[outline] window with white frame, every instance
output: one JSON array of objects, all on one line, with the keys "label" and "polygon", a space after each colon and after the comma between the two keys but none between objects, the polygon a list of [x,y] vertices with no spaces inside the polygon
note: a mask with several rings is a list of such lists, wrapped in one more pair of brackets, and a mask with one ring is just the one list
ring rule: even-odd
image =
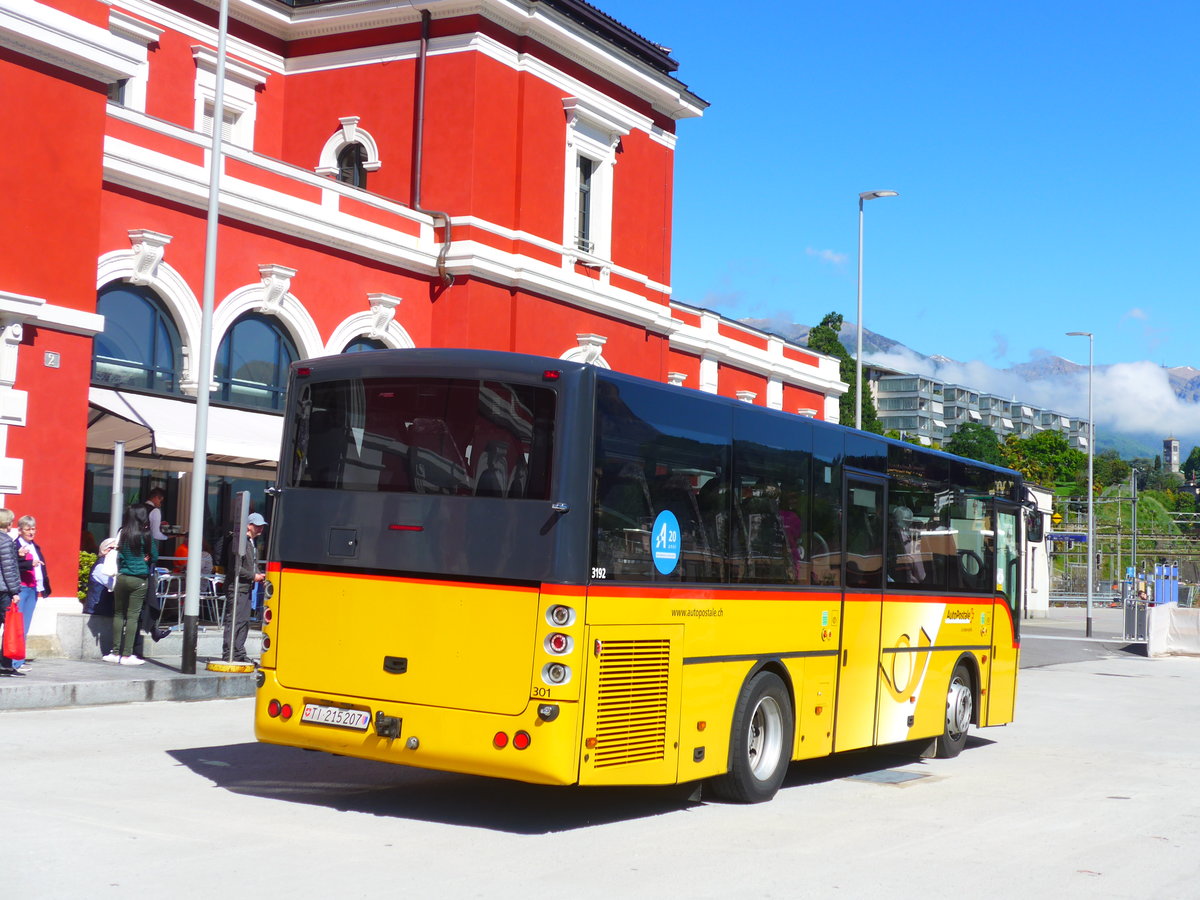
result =
[{"label": "window with white frame", "polygon": [[108,98],[110,102],[139,112],[145,112],[147,88],[149,73],[149,46],[158,42],[164,30],[113,9],[109,13],[109,31],[116,37],[128,43],[133,53],[139,60],[136,74],[130,78],[122,79],[109,85]]},{"label": "window with white frame", "polygon": [[[268,73],[253,66],[227,59],[225,67],[225,85],[223,101],[222,136],[232,144],[248,149],[253,148],[256,107],[256,91],[266,84]],[[195,107],[195,130],[211,136],[215,114],[217,56],[213,50],[202,46],[192,46],[192,52],[196,67],[196,79],[194,91]]]},{"label": "window with white frame", "polygon": [[567,118],[565,183],[564,190],[564,245],[567,263],[578,258],[611,259],[613,192],[613,173],[621,137],[629,133],[631,127],[623,122],[620,110],[573,97],[563,100]]},{"label": "window with white frame", "polygon": [[315,170],[318,175],[332,176],[342,183],[365,189],[368,173],[376,171],[381,167],[378,147],[372,135],[360,127],[358,115],[339,118],[339,128],[329,138],[322,149],[318,165]]}]

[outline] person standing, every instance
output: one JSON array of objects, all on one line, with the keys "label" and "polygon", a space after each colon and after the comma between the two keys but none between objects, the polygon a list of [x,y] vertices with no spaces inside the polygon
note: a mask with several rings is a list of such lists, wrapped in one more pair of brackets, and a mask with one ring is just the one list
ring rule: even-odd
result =
[{"label": "person standing", "polygon": [[144,505],[135,505],[126,510],[118,545],[118,573],[114,592],[113,649],[102,659],[124,665],[141,665],[145,661],[132,654],[138,631],[138,621],[146,595],[148,582],[157,563],[157,543],[151,535],[148,511]]},{"label": "person standing", "polygon": [[[172,633],[169,628],[160,627],[161,599],[157,596],[158,584],[157,573],[152,571],[147,581],[146,595],[139,621],[140,628],[151,636],[156,643]],[[170,538],[164,529],[170,529],[170,524],[162,519],[162,506],[165,501],[166,491],[160,487],[151,488],[143,505],[147,513],[151,536],[158,547],[160,542]]]},{"label": "person standing", "polygon": [[268,523],[260,513],[252,513],[248,516],[244,553],[238,554],[238,534],[230,533],[227,537],[225,579],[226,602],[222,658],[236,662],[251,662],[245,650],[245,645],[249,630],[251,606],[250,601],[251,587],[265,580],[265,575],[258,571],[258,556],[255,542]]},{"label": "person standing", "polygon": [[[24,619],[25,635],[27,639],[38,598],[49,596],[50,586],[44,555],[40,547],[35,541],[37,527],[35,517],[26,514],[17,521],[18,533],[15,542],[17,552],[21,584],[18,607]],[[27,660],[12,660],[12,666],[16,671],[21,669]]]},{"label": "person standing", "polygon": [[[11,604],[19,595],[22,586],[15,542],[0,536],[0,638],[2,638],[5,617]],[[23,676],[27,673],[14,668],[12,660],[0,656],[0,676]],[[0,508],[0,530],[7,531],[12,525],[14,514],[10,509]]]},{"label": "person standing", "polygon": [[144,503],[147,512],[152,537],[157,541],[167,540],[169,537],[163,529],[170,529],[169,522],[163,521],[161,508],[165,500],[166,492],[162,487],[156,487],[150,490]]}]

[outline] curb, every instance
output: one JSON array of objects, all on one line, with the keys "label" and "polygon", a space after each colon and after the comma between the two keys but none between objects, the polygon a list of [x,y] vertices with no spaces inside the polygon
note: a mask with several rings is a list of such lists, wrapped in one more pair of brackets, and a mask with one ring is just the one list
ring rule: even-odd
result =
[{"label": "curb", "polygon": [[27,710],[159,701],[191,701],[253,697],[256,690],[253,674],[225,674],[183,675],[172,673],[166,677],[135,677],[117,680],[63,680],[27,683],[38,675],[31,675],[14,683],[14,679],[6,678],[0,686],[0,710]]}]

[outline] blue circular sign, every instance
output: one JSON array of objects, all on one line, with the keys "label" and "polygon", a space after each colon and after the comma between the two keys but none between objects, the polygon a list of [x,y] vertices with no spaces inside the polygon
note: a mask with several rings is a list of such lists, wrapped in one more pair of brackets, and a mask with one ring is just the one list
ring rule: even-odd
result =
[{"label": "blue circular sign", "polygon": [[667,509],[658,514],[654,522],[651,538],[651,552],[655,567],[661,574],[669,575],[676,569],[681,555],[681,540],[679,524],[675,515]]}]

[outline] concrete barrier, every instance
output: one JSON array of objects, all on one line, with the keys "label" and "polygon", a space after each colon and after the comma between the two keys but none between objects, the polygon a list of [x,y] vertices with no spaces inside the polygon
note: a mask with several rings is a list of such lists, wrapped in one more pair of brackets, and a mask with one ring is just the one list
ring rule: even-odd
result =
[{"label": "concrete barrier", "polygon": [[1148,609],[1147,632],[1147,654],[1151,657],[1174,656],[1200,656],[1200,608],[1180,608],[1174,604],[1164,605]]}]

